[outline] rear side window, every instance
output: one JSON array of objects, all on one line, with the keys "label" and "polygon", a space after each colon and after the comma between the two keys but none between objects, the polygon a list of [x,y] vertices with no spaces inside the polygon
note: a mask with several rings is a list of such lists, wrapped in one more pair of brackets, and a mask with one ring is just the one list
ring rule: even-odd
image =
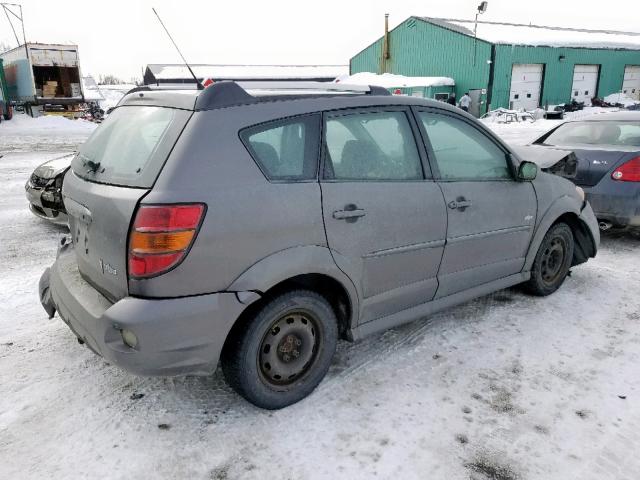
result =
[{"label": "rear side window", "polygon": [[75,174],[82,178],[95,182],[136,187],[150,188],[153,184],[170,152],[187,122],[192,112],[177,109],[151,106],[124,106],[114,110],[81,147],[78,154],[72,162],[72,168]]},{"label": "rear side window", "polygon": [[310,115],[260,125],[243,130],[240,135],[243,142],[258,165],[268,179],[278,181],[302,181],[316,179],[319,148],[320,124],[320,115]]},{"label": "rear side window", "polygon": [[324,173],[327,178],[339,180],[384,180],[416,180],[423,179],[421,163],[413,134],[405,112],[363,112],[329,117],[326,122],[326,143],[327,159]]},{"label": "rear side window", "polygon": [[425,129],[433,150],[436,163],[442,179],[447,180],[475,180],[508,179],[512,178],[507,160],[506,154],[492,141],[471,125],[461,120],[450,116],[426,112],[420,112],[419,117]]}]

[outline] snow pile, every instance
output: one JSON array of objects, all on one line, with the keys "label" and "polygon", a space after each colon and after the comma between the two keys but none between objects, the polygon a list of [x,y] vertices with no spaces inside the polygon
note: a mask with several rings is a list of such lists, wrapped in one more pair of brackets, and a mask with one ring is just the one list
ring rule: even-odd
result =
[{"label": "snow pile", "polygon": [[15,151],[24,151],[28,152],[41,150],[54,151],[72,151],[85,141],[97,126],[97,124],[80,119],[72,120],[59,116],[45,116],[33,118],[21,113],[16,113],[12,120],[0,122],[0,153]]},{"label": "snow pile", "polygon": [[447,77],[414,77],[385,73],[380,75],[369,72],[362,72],[351,75],[342,75],[336,78],[335,82],[350,85],[372,85],[387,88],[420,87],[445,86],[455,86],[454,79]]},{"label": "snow pile", "polygon": [[[585,47],[615,49],[621,48],[626,49],[640,49],[640,34],[614,32],[608,33],[604,31],[592,31],[573,29],[562,29],[558,27],[549,27],[512,24],[491,24],[478,22],[477,27],[477,38],[496,44],[540,46],[561,47]],[[468,20],[443,20],[426,17],[423,20],[457,31],[466,35],[473,36],[474,21]]]},{"label": "snow pile", "polygon": [[606,102],[613,105],[621,105],[626,108],[631,106],[640,105],[640,102],[621,92],[617,92],[619,93],[614,93],[607,96],[602,99]]},{"label": "snow pile", "polygon": [[68,134],[79,134],[92,131],[95,127],[95,124],[80,119],[76,120],[71,120],[62,116],[42,116],[34,118],[24,114],[15,114],[12,120],[0,123],[0,132],[4,135],[34,135],[58,132]]}]

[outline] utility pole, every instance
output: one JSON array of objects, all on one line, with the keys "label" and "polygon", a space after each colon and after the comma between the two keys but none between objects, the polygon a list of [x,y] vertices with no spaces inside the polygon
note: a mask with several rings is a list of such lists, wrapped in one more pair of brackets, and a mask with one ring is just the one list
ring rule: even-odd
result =
[{"label": "utility pole", "polygon": [[477,11],[475,15],[474,30],[474,45],[473,64],[474,68],[476,65],[477,49],[477,32],[478,16],[486,12],[488,5],[488,1],[482,1],[478,7],[477,6]]}]

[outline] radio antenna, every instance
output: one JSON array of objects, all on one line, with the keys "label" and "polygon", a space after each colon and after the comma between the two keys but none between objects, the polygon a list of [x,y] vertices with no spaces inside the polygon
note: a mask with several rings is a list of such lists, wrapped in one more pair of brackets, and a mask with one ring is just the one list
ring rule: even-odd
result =
[{"label": "radio antenna", "polygon": [[196,76],[188,63],[178,47],[156,10],[152,7],[154,13],[158,19],[161,25],[167,34],[183,61],[196,83],[198,90],[204,90],[205,87],[201,83]]}]

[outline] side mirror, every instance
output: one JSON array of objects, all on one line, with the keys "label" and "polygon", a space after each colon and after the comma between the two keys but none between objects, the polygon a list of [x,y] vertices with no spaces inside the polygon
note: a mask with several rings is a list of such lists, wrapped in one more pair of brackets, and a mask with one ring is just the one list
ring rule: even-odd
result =
[{"label": "side mirror", "polygon": [[535,179],[537,175],[538,171],[538,167],[535,163],[527,161],[522,161],[519,166],[517,173],[517,179],[520,181],[531,181]]}]

